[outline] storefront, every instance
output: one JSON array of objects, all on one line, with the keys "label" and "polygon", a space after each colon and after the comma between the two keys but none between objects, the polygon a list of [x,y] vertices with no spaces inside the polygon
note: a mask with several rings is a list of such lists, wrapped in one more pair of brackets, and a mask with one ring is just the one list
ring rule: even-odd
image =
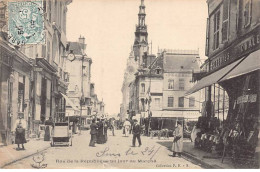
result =
[{"label": "storefront", "polygon": [[[219,155],[232,157],[234,162],[243,164],[247,163],[253,166],[258,166],[259,148],[259,130],[260,126],[259,109],[259,97],[260,89],[259,85],[260,71],[260,38],[259,30],[255,30],[234,45],[226,49],[221,53],[209,60],[209,64],[210,71],[207,76],[201,79],[194,87],[189,90],[186,94],[190,94],[206,87],[206,93],[208,95],[206,99],[207,104],[205,107],[206,114],[201,117],[197,125],[198,132],[195,147],[199,147],[206,151],[212,152],[216,151]],[[228,98],[228,102],[224,101],[227,105],[222,105],[223,116],[222,121],[216,115],[215,111],[212,111],[212,106],[215,106],[215,93],[212,97],[212,93],[216,91],[214,85],[218,83],[223,92],[222,97],[224,99]],[[225,114],[225,107],[229,108]]]},{"label": "storefront", "polygon": [[9,47],[2,37],[0,37],[1,41],[0,42],[0,145],[6,145],[11,143],[10,135],[11,133],[11,118],[12,114],[11,110],[12,100],[11,93],[12,95],[12,82],[15,76],[11,75],[12,71],[13,58],[12,51],[13,51],[11,47]]}]

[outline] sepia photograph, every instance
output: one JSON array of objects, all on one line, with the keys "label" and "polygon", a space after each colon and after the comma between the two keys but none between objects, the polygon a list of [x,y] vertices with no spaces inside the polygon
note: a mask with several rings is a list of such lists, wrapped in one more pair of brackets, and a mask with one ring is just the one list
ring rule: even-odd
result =
[{"label": "sepia photograph", "polygon": [[259,169],[260,157],[260,35],[260,0],[0,0],[0,170],[17,169],[139,169]]}]

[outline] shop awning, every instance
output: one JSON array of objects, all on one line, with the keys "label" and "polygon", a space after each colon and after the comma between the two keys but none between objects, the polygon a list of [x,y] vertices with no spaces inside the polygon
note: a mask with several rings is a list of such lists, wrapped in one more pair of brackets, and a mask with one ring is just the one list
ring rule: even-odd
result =
[{"label": "shop awning", "polygon": [[239,76],[255,71],[260,69],[260,50],[257,51],[252,53],[248,56],[236,67],[229,73],[218,82],[220,82],[233,78]]},{"label": "shop awning", "polygon": [[240,61],[244,59],[243,57],[242,59],[238,60],[223,68],[203,78],[189,90],[184,94],[187,95],[188,95],[198,91],[201,89],[211,85],[218,82],[218,81],[233,69]]},{"label": "shop awning", "polygon": [[152,117],[159,117],[163,118],[168,117],[183,117],[183,113],[180,111],[152,111]]},{"label": "shop awning", "polygon": [[67,104],[68,103],[75,111],[79,111],[79,110],[76,106],[69,98],[70,97],[68,97],[62,93],[60,93],[65,99]]}]

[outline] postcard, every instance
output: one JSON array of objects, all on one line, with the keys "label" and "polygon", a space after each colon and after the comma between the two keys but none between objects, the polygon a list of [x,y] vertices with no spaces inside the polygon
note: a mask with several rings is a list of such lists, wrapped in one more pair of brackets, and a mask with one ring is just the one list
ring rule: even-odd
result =
[{"label": "postcard", "polygon": [[0,169],[7,169],[218,169],[259,169],[260,137],[259,131],[260,127],[259,102],[260,84],[259,80],[260,70],[260,0],[254,0],[44,0],[0,0]]}]

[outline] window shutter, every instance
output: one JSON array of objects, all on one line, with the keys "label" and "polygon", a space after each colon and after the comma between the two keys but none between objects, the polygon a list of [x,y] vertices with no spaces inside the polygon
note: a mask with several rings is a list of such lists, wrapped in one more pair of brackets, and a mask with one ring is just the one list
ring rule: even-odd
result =
[{"label": "window shutter", "polygon": [[228,40],[228,32],[229,16],[229,0],[224,0],[223,5],[223,16],[222,31],[222,42],[224,42]]}]

